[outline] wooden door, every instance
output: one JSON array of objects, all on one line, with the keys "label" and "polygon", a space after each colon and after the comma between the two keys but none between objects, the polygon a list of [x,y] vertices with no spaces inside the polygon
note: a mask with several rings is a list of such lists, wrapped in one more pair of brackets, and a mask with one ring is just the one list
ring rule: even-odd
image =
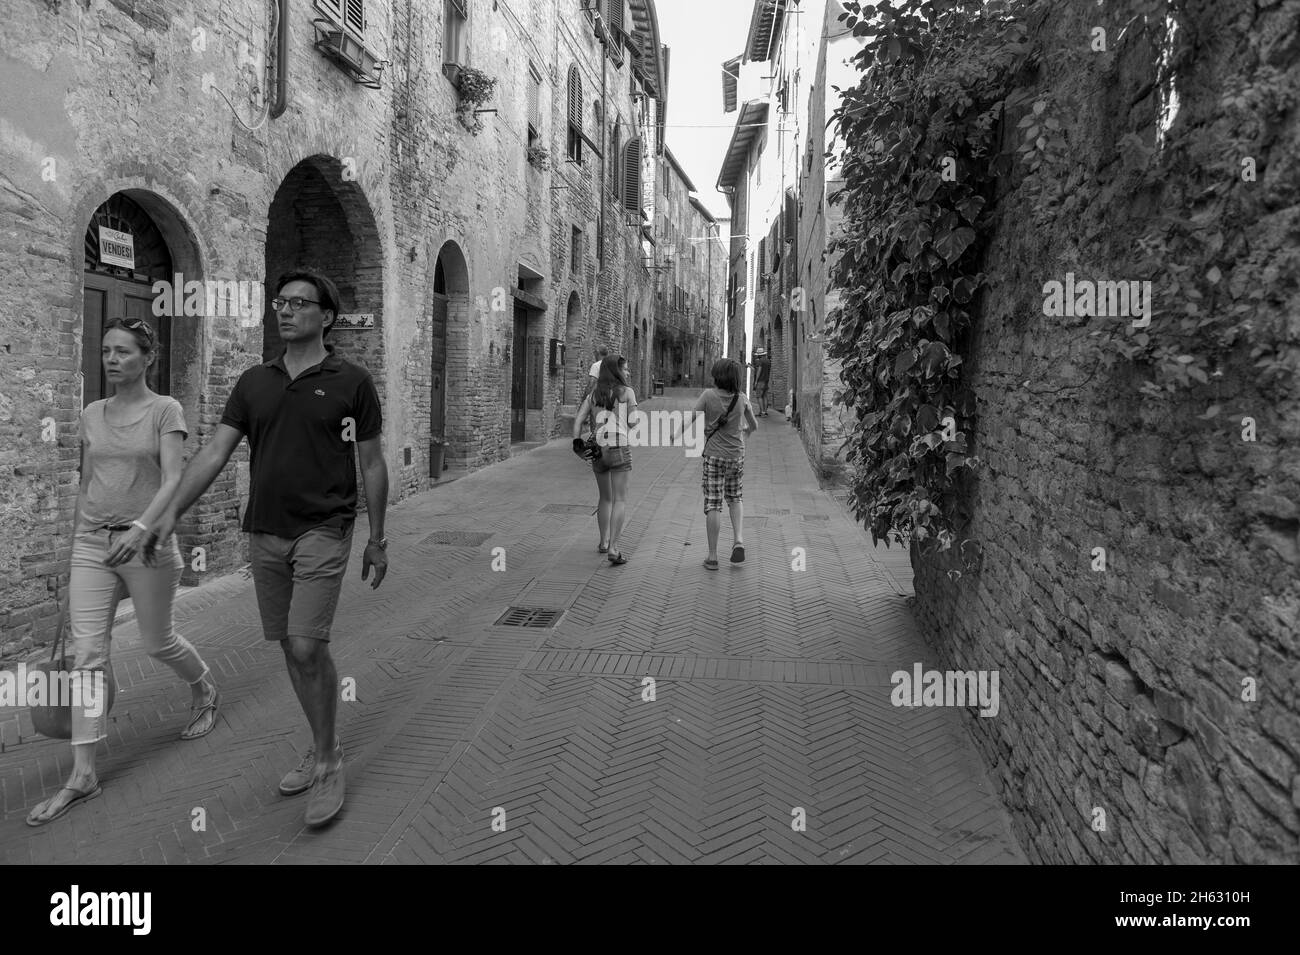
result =
[{"label": "wooden door", "polygon": [[84,378],[82,408],[94,401],[110,397],[112,392],[103,372],[101,349],[104,325],[116,318],[144,320],[154,330],[156,341],[156,359],[146,375],[146,384],[157,394],[170,395],[170,317],[153,315],[154,296],[150,285],[115,278],[101,274],[86,272],[84,278],[82,371]]},{"label": "wooden door", "polygon": [[527,310],[516,301],[514,313],[514,328],[512,358],[511,403],[511,442],[525,441],[527,389]]},{"label": "wooden door", "polygon": [[442,442],[445,436],[446,376],[446,337],[448,310],[448,296],[434,293],[432,305],[431,339],[430,438]]}]

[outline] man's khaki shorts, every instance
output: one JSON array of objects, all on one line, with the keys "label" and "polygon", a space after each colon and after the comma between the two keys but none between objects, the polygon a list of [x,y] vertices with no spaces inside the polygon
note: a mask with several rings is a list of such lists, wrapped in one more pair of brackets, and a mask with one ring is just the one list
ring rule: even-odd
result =
[{"label": "man's khaki shorts", "polygon": [[252,571],[265,639],[279,642],[289,637],[307,637],[329,641],[340,590],[350,557],[352,530],[350,524],[346,529],[333,526],[316,526],[294,539],[256,533],[249,535]]}]

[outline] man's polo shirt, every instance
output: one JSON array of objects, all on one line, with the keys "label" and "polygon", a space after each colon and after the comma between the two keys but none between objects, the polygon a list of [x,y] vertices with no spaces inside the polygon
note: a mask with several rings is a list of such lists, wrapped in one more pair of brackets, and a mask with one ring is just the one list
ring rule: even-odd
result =
[{"label": "man's polo shirt", "polygon": [[295,538],[317,525],[350,526],[355,519],[357,495],[355,443],[379,437],[382,431],[381,405],[373,382],[367,370],[334,354],[333,346],[326,345],[327,357],[292,381],[281,356],[243,372],[228,400],[221,422],[246,434],[250,448],[250,495],[243,522],[243,531]]}]

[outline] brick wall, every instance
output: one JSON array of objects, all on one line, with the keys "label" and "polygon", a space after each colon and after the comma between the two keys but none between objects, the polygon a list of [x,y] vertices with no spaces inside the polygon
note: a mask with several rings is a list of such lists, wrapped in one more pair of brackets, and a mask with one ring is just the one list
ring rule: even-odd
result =
[{"label": "brick wall", "polygon": [[[967,535],[982,544],[982,563],[914,556],[918,615],[941,667],[1001,671],[1001,715],[969,722],[1030,857],[1042,863],[1300,862],[1300,667],[1300,511],[1300,402],[1266,400],[1258,389],[1247,345],[1225,359],[1222,378],[1164,406],[1138,393],[1145,372],[1123,363],[1090,377],[1085,342],[1098,319],[1050,319],[1042,316],[1042,284],[1069,271],[1112,279],[1127,275],[1126,245],[1157,217],[1211,186],[1249,191],[1250,248],[1225,249],[1222,270],[1229,288],[1270,290],[1250,319],[1259,330],[1296,314],[1295,229],[1300,213],[1295,160],[1300,128],[1291,112],[1260,142],[1257,128],[1232,128],[1220,105],[1222,91],[1269,61],[1296,90],[1296,52],[1297,10],[1201,4],[1184,9],[1183,34],[1200,38],[1181,85],[1179,122],[1205,131],[1203,165],[1191,178],[1172,173],[1157,192],[1132,193],[1114,144],[1130,132],[1152,145],[1158,108],[1149,58],[1141,45],[1098,56],[1089,70],[1051,64],[1043,86],[1049,97],[1081,105],[1065,116],[1071,147],[1066,196],[1056,220],[1034,227],[1019,192],[1006,194],[985,270],[998,276],[980,310],[978,331],[966,367],[979,401],[975,448],[982,461]],[[1049,13],[1039,43],[1067,45],[1088,36],[1095,16],[1059,6]],[[1239,156],[1223,146],[1239,133],[1262,173],[1254,184],[1239,182]],[[1257,419],[1258,442],[1243,442],[1241,417]],[[1212,402],[1233,412],[1202,420]],[[1105,570],[1093,569],[1097,547],[1105,548]],[[1105,812],[1106,830],[1093,830],[1097,808]]]}]

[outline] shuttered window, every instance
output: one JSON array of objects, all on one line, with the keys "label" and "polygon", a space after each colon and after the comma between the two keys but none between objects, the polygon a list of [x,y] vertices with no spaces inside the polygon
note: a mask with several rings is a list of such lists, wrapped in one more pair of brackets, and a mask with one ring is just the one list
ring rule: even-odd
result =
[{"label": "shuttered window", "polygon": [[609,163],[612,195],[616,203],[620,200],[622,194],[621,183],[623,173],[621,166],[621,147],[620,124],[616,120],[611,132],[611,146],[609,154]]},{"label": "shuttered window", "polygon": [[364,0],[316,0],[316,6],[336,22],[342,25],[348,30],[360,37],[364,34],[365,21]]},{"label": "shuttered window", "polygon": [[365,25],[363,0],[346,0],[345,25],[359,34],[363,34]]},{"label": "shuttered window", "polygon": [[641,186],[642,180],[642,142],[639,137],[630,140],[624,150],[623,166],[623,189],[622,202],[625,211],[637,213],[641,212],[642,200]]},{"label": "shuttered window", "polygon": [[528,91],[528,134],[529,146],[539,145],[541,138],[541,112],[540,103],[541,75],[530,59],[529,64]]},{"label": "shuttered window", "polygon": [[607,26],[616,29],[620,32],[624,30],[624,0],[604,0],[604,16]]},{"label": "shuttered window", "polygon": [[581,163],[582,155],[582,139],[584,103],[582,81],[576,65],[570,67],[567,86],[568,126],[568,157]]}]

